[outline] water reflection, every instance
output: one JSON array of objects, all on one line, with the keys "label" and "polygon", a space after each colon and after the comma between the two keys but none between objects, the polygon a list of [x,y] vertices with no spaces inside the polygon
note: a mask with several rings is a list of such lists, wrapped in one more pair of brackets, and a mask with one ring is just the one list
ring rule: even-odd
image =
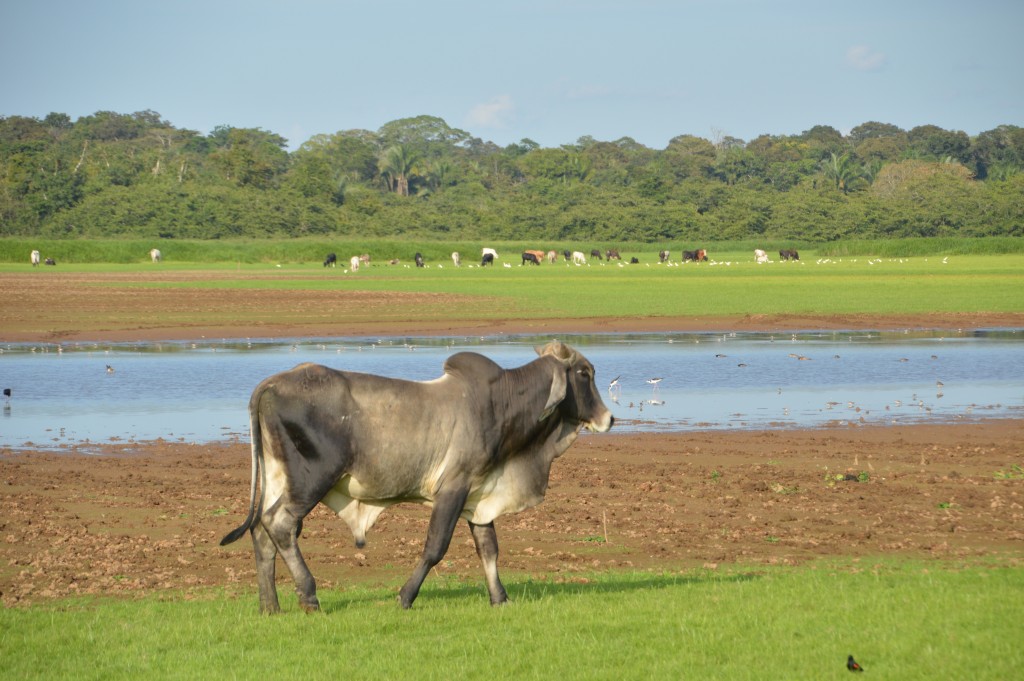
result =
[{"label": "water reflection", "polygon": [[[617,419],[616,430],[651,431],[753,428],[787,428],[838,425],[944,422],[990,417],[1020,416],[1024,403],[1024,329],[997,329],[949,334],[940,332],[603,334],[565,336],[561,339],[577,346],[595,364],[600,388]],[[247,438],[246,402],[254,386],[264,377],[307,360],[346,369],[417,380],[437,378],[445,357],[461,349],[483,352],[505,367],[521,365],[534,357],[533,347],[547,341],[548,337],[511,336],[505,337],[326,339],[282,341],[239,340],[122,344],[7,345],[0,349],[0,380],[13,391],[0,422],[0,446],[61,448],[71,443],[160,438],[196,442]]]}]

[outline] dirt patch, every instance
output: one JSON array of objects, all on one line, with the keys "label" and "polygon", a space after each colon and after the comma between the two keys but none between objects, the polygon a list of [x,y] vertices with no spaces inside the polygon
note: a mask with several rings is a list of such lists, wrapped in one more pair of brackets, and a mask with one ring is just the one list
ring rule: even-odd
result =
[{"label": "dirt patch", "polygon": [[[836,430],[710,433],[585,435],[554,465],[547,499],[537,508],[497,520],[503,574],[579,576],[609,569],[676,570],[732,564],[796,564],[818,558],[902,556],[951,559],[980,557],[1003,564],[1019,564],[1024,556],[1024,481],[1012,466],[1024,464],[1024,419],[949,426],[865,427]],[[212,586],[250,592],[256,581],[249,538],[223,548],[218,543],[247,513],[250,452],[245,444],[194,445],[159,442],[103,446],[101,454],[0,451],[0,600],[10,607],[73,594],[139,594],[184,589],[187,594]],[[345,525],[320,506],[306,521],[301,546],[321,587],[401,582],[408,576],[422,549],[429,509],[402,505],[385,512],[363,549],[356,549]],[[437,573],[483,580],[468,531],[461,525]],[[286,570],[280,567],[282,598],[290,592]]]}]

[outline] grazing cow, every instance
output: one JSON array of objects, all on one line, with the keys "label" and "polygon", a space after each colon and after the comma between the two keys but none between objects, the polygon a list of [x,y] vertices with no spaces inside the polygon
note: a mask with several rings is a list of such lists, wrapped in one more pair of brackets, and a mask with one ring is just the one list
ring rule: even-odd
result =
[{"label": "grazing cow", "polygon": [[659,262],[664,263],[668,261],[670,257],[670,252],[667,250],[661,250],[659,253]]},{"label": "grazing cow", "polygon": [[50,266],[56,266],[56,264],[55,259],[49,257],[45,259],[44,264]]},{"label": "grazing cow", "polygon": [[451,258],[455,267],[459,267],[461,264],[461,257],[459,251],[455,251],[451,253]]},{"label": "grazing cow", "polygon": [[601,251],[598,249],[592,249],[590,253],[591,257],[594,258],[598,258],[596,259],[601,260],[603,259]]},{"label": "grazing cow", "polygon": [[324,267],[336,267],[337,258],[336,254],[332,252],[327,255],[323,264]]},{"label": "grazing cow", "polygon": [[708,261],[707,253],[705,249],[699,249],[696,251],[697,257],[697,262],[704,262]]},{"label": "grazing cow", "polygon": [[160,263],[162,260],[162,252],[158,249],[154,248],[149,251],[149,255],[151,259],[152,263]]},{"label": "grazing cow", "polygon": [[369,254],[362,254],[358,256],[361,264],[369,266],[371,259]]},{"label": "grazing cow", "polygon": [[481,267],[488,265],[494,266],[494,253],[484,253],[482,257]]},{"label": "grazing cow", "polygon": [[540,266],[540,261],[535,253],[530,251],[522,252],[522,265],[531,264]]},{"label": "grazing cow", "polygon": [[683,250],[682,253],[682,258],[684,262],[692,261],[696,261],[697,257],[698,251],[694,250],[693,251]]},{"label": "grazing cow", "polygon": [[617,249],[609,249],[606,253],[606,259],[610,261],[614,259],[615,260],[621,260],[621,257]]},{"label": "grazing cow", "polygon": [[485,256],[489,254],[492,256],[492,261],[499,258],[498,254],[495,249],[486,247],[482,249],[482,256]]},{"label": "grazing cow", "polygon": [[352,256],[350,259],[350,269],[353,273],[359,271],[361,263],[361,260],[359,256]]},{"label": "grazing cow", "polygon": [[556,251],[552,250],[547,252],[546,257],[549,263],[549,264],[553,264],[557,262],[558,255]]},{"label": "grazing cow", "polygon": [[433,506],[421,559],[398,595],[403,608],[411,607],[428,572],[445,556],[459,517],[466,519],[483,566],[491,603],[497,605],[508,600],[497,571],[498,544],[493,522],[499,516],[527,509],[543,501],[552,462],[576,440],[582,428],[605,433],[615,422],[596,389],[592,363],[568,345],[555,341],[537,349],[539,359],[508,371],[482,355],[466,351],[449,356],[440,379],[418,382],[338,370],[307,363],[266,379],[256,387],[249,403],[252,467],[248,515],[242,524],[223,538],[220,545],[230,544],[250,530],[254,545],[261,612],[279,612],[275,575],[276,556],[280,552],[294,580],[301,608],[311,612],[319,609],[315,582],[297,546],[303,519],[321,502],[346,522],[359,548],[381,512],[394,503],[417,502]]},{"label": "grazing cow", "polygon": [[630,264],[639,264],[639,262],[640,262],[638,258],[634,256],[635,257],[631,257],[630,262]]},{"label": "grazing cow", "polygon": [[41,260],[41,256],[40,251],[36,250],[32,250],[30,255],[31,263],[34,268],[39,265]]},{"label": "grazing cow", "polygon": [[769,261],[767,253],[761,249],[755,249],[754,253],[756,263],[768,263]]},{"label": "grazing cow", "polygon": [[572,254],[572,260],[573,264],[578,265],[583,265],[587,263],[584,253],[575,250]]},{"label": "grazing cow", "polygon": [[568,250],[563,250],[562,254],[564,259],[566,263],[570,262],[572,258],[572,252]]},{"label": "grazing cow", "polygon": [[544,251],[540,250],[526,250],[525,253],[530,253],[534,255],[537,259],[538,265],[544,261],[546,255]]},{"label": "grazing cow", "polygon": [[389,266],[390,265],[396,265],[400,264],[400,260],[397,258],[393,258],[388,261]]},{"label": "grazing cow", "polygon": [[415,264],[417,268],[425,267],[424,259],[421,253],[417,252],[414,257]]},{"label": "grazing cow", "polygon": [[781,260],[799,260],[798,250],[789,249],[779,250],[779,255]]}]

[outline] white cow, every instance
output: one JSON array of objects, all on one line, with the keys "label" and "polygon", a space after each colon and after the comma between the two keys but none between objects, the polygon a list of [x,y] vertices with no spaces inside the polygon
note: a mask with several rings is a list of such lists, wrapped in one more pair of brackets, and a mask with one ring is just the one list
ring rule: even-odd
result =
[{"label": "white cow", "polygon": [[40,251],[34,249],[31,253],[31,263],[33,267],[38,266],[41,261],[41,256]]},{"label": "white cow", "polygon": [[755,255],[755,259],[757,263],[768,263],[769,261],[767,253],[761,249],[755,249],[754,253]]},{"label": "white cow", "polygon": [[586,264],[586,258],[583,252],[577,251],[572,252],[572,258],[573,264],[578,265],[582,265]]},{"label": "white cow", "polygon": [[355,272],[359,271],[361,260],[359,256],[352,256],[350,259],[350,267],[351,271]]},{"label": "white cow", "polygon": [[499,257],[495,249],[486,247],[482,249],[482,256],[485,256],[489,254],[495,259]]},{"label": "white cow", "polygon": [[162,254],[160,250],[154,248],[150,250],[149,254],[153,263],[157,263],[161,262],[162,258]]},{"label": "white cow", "polygon": [[455,267],[459,267],[461,263],[461,257],[459,251],[455,251],[451,253],[451,258]]}]

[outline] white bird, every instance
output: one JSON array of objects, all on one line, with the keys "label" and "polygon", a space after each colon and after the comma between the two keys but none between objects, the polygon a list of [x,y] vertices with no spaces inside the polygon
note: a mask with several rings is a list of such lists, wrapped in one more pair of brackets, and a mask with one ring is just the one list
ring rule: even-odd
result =
[{"label": "white bird", "polygon": [[616,387],[620,387],[619,378],[620,380],[621,375],[619,375],[614,378],[609,384],[608,388],[611,390]]},{"label": "white bird", "polygon": [[646,380],[647,383],[652,385],[656,385],[662,381],[664,379],[661,377],[654,377],[656,378],[651,378]]}]

